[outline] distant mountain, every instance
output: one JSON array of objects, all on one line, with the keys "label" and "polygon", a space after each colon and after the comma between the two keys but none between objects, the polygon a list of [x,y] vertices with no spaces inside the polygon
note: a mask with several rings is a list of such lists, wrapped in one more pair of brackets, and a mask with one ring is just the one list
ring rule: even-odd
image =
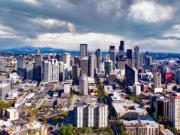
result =
[{"label": "distant mountain", "polygon": [[72,51],[61,49],[54,48],[48,47],[37,47],[27,46],[23,46],[25,47],[12,48],[8,49],[4,49],[0,50],[0,53],[6,53],[21,54],[28,54],[35,53],[37,48],[38,49],[39,49],[41,53],[66,53],[64,52],[70,53],[76,55],[74,54],[79,54],[79,51]]}]

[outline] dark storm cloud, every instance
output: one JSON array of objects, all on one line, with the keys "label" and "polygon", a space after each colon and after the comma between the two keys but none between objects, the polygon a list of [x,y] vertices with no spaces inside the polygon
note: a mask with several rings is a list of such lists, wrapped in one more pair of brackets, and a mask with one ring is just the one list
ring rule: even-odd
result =
[{"label": "dark storm cloud", "polygon": [[[142,40],[148,38],[162,39],[161,35],[171,30],[172,26],[176,24],[180,24],[180,18],[179,14],[180,10],[179,8],[180,4],[180,0],[151,0],[160,5],[165,6],[171,6],[174,10],[172,18],[168,20],[164,20],[157,22],[153,23],[140,20],[136,20],[128,16],[130,11],[130,7],[138,1],[134,0],[37,0],[38,4],[29,3],[22,0],[0,0],[0,24],[9,27],[13,29],[15,34],[27,38],[36,38],[38,34],[47,33],[52,33],[71,32],[68,27],[64,25],[57,27],[56,25],[51,27],[47,27],[33,20],[40,18],[45,20],[49,18],[66,22],[74,24],[76,33],[90,33],[88,32],[113,34],[123,36],[135,40]],[[179,37],[165,37],[169,39],[179,40]]]}]

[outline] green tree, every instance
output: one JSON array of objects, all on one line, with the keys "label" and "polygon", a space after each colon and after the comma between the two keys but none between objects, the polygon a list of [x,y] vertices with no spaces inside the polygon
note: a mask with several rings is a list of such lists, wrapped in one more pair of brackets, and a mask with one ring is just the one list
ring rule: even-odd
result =
[{"label": "green tree", "polygon": [[47,107],[48,113],[50,110],[50,106]]},{"label": "green tree", "polygon": [[42,118],[43,123],[46,124],[47,124],[47,119],[44,115]]},{"label": "green tree", "polygon": [[68,124],[67,127],[66,131],[66,135],[72,135],[73,133],[73,125],[72,124]]},{"label": "green tree", "polygon": [[65,126],[64,125],[62,122],[60,129],[60,131],[62,135],[66,135],[66,133],[67,129],[66,131],[67,127]]}]

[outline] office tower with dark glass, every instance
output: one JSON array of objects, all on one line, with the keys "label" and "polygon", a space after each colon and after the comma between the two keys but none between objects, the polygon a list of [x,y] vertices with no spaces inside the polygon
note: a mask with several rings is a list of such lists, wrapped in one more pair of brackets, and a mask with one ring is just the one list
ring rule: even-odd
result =
[{"label": "office tower with dark glass", "polygon": [[110,57],[110,59],[113,63],[113,67],[115,65],[116,59],[116,55],[115,46],[110,46],[109,51]]},{"label": "office tower with dark glass", "polygon": [[88,50],[88,45],[86,44],[80,44],[80,58],[87,57],[88,55],[88,51],[87,48]]},{"label": "office tower with dark glass", "polygon": [[118,57],[119,55],[119,59],[122,59],[124,55],[124,49],[125,45],[124,47],[124,41],[120,41],[119,52]]},{"label": "office tower with dark glass", "polygon": [[97,61],[95,62],[97,62],[97,66],[98,72],[100,71],[99,68],[100,68],[100,64],[102,59],[102,54],[100,49],[97,49],[95,55],[96,53],[96,57]]},{"label": "office tower with dark glass", "polygon": [[107,60],[105,63],[105,74],[108,75],[112,72],[112,70],[113,62],[111,60]]},{"label": "office tower with dark glass", "polygon": [[136,69],[131,67],[126,64],[125,67],[125,75],[126,81],[129,86],[132,86],[138,82],[138,73]]},{"label": "office tower with dark glass", "polygon": [[43,61],[42,56],[43,55],[39,54],[39,51],[37,50],[38,53],[35,55],[34,62],[34,64],[33,77],[35,81],[41,82],[42,74],[41,69],[42,71],[42,59]]}]

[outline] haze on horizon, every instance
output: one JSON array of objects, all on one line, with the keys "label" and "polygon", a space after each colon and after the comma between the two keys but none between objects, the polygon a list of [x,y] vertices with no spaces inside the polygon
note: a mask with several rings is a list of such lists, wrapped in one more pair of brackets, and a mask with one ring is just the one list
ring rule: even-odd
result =
[{"label": "haze on horizon", "polygon": [[180,52],[180,7],[180,0],[104,0],[28,0],[0,0],[0,45],[1,49],[21,47],[22,46],[49,47],[71,50],[79,50],[79,44],[86,41],[89,50],[93,50],[100,48],[103,50],[108,50],[111,44],[115,45],[117,50],[120,39],[125,41],[126,48],[132,48],[136,45],[140,45],[141,51],[168,52]]}]

